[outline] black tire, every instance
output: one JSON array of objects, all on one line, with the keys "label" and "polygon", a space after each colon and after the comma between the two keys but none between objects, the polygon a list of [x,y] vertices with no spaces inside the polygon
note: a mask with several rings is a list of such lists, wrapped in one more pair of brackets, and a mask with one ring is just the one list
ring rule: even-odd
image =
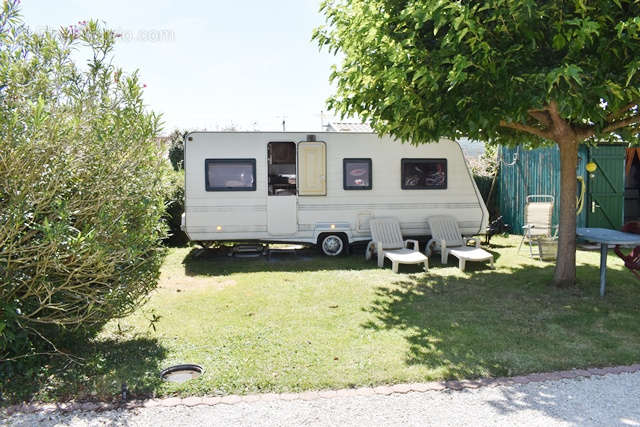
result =
[{"label": "black tire", "polygon": [[328,233],[320,236],[318,240],[318,244],[320,249],[325,255],[330,256],[337,256],[346,253],[348,244],[344,236],[340,234],[334,234]]}]

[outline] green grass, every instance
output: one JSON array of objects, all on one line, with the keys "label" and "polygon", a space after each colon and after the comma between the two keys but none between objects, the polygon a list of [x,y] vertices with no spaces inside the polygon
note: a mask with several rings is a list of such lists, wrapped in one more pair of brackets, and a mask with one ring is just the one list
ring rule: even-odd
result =
[{"label": "green grass", "polygon": [[[80,349],[86,363],[64,374],[52,365],[40,381],[34,381],[29,388],[14,391],[13,398],[32,396],[38,399],[105,398],[116,396],[123,381],[134,395],[192,395],[295,391],[445,379],[511,375],[570,368],[634,363],[640,360],[640,284],[613,254],[609,259],[607,296],[599,298],[599,252],[578,252],[578,287],[562,291],[548,286],[554,266],[514,254],[517,239],[494,238],[491,249],[496,257],[496,270],[489,270],[484,263],[468,263],[466,274],[459,271],[452,256],[448,266],[440,266],[438,257],[432,256],[430,273],[421,273],[418,266],[401,266],[400,275],[376,267],[374,261],[365,261],[360,247],[351,257],[329,258],[314,252],[302,255],[280,254],[270,261],[264,258],[232,259],[215,252],[188,248],[171,250],[163,269],[160,287],[142,309],[130,317],[110,323],[98,338]],[[158,370],[176,363],[198,363],[206,369],[202,378],[180,385],[164,383],[158,379]],[[150,326],[153,315],[161,316],[159,320]]]}]

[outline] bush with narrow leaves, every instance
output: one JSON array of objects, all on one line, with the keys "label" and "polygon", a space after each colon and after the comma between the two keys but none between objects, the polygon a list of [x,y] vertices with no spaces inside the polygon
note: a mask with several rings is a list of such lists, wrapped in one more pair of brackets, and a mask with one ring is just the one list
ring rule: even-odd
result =
[{"label": "bush with narrow leaves", "polygon": [[[144,107],[142,96],[143,86],[136,73],[128,75],[112,64],[111,52],[118,35],[94,21],[82,22],[55,32],[33,33],[22,23],[15,1],[4,1],[0,16],[0,212],[0,361],[16,361],[37,353],[56,353],[59,349],[59,337],[71,331],[83,333],[95,331],[109,319],[129,314],[156,285],[163,254],[158,242],[166,235],[163,217],[169,166],[156,139],[160,119]],[[77,65],[71,58],[83,52],[90,54],[86,64]]]}]

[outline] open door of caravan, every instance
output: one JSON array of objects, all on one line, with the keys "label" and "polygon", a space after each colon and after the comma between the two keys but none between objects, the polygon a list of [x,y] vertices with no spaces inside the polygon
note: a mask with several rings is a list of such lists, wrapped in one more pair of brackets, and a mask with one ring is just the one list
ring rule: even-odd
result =
[{"label": "open door of caravan", "polygon": [[267,212],[267,230],[269,234],[276,236],[283,236],[292,235],[297,232],[297,200],[296,191],[297,187],[296,164],[296,146],[294,142],[270,142],[267,147],[268,179]]}]

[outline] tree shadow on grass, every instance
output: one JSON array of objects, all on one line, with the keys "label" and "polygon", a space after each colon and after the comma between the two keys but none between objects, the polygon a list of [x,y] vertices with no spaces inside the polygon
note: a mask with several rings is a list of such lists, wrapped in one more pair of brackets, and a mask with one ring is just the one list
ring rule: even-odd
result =
[{"label": "tree shadow on grass", "polygon": [[[323,255],[318,248],[308,247],[291,252],[285,252],[274,254],[268,257],[263,255],[254,257],[230,257],[228,247],[210,249],[192,248],[182,261],[187,276],[213,276],[237,273],[268,272],[293,272],[347,270],[378,270],[376,259],[365,260],[365,245],[353,245],[349,255],[331,257]],[[423,270],[420,265],[409,265],[401,264],[400,273],[417,273]],[[480,271],[488,268],[488,263],[468,262],[466,271]],[[440,266],[440,253],[430,255],[430,266]],[[458,264],[458,259],[450,255],[447,266],[453,266]],[[500,252],[488,250],[494,257],[496,261],[501,257]],[[384,268],[391,268],[391,262],[385,258]]]},{"label": "tree shadow on grass", "polygon": [[40,401],[95,400],[110,400],[120,398],[123,382],[127,386],[129,398],[152,396],[162,382],[159,373],[162,368],[160,364],[166,358],[167,350],[156,338],[135,337],[128,339],[117,339],[95,340],[85,343],[78,343],[72,354],[82,359],[78,363],[62,358],[52,359],[36,377],[13,377],[12,383],[4,384],[4,397],[6,403],[24,401]]},{"label": "tree shadow on grass", "polygon": [[405,364],[426,366],[432,374],[430,378],[470,378],[488,376],[505,376],[577,367],[632,363],[637,360],[640,353],[640,332],[636,325],[640,320],[640,287],[629,285],[624,271],[613,270],[609,272],[610,290],[605,299],[598,296],[598,268],[593,266],[579,266],[579,282],[576,288],[558,289],[549,286],[554,266],[542,264],[492,270],[477,270],[452,276],[416,275],[387,286],[377,287],[374,302],[366,310],[375,317],[362,327],[376,331],[400,329],[408,343]]}]

